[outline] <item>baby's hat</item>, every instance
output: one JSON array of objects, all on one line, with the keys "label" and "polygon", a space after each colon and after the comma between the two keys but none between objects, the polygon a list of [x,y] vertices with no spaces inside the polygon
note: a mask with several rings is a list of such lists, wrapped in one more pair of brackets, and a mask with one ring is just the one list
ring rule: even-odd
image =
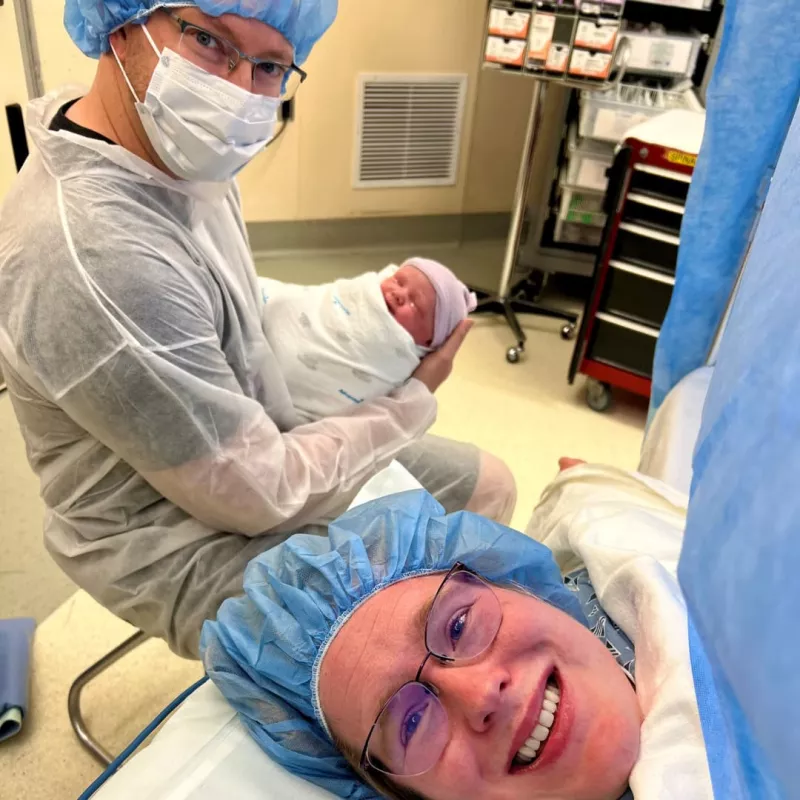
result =
[{"label": "baby's hat", "polygon": [[431,347],[435,350],[442,346],[458,325],[477,306],[477,297],[447,267],[433,260],[416,257],[406,260],[402,266],[412,266],[424,273],[435,288],[436,298],[434,333]]}]

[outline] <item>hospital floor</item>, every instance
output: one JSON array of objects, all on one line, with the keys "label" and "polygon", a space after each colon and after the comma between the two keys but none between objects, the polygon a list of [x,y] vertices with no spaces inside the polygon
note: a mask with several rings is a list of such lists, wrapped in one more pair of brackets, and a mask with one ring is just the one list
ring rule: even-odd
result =
[{"label": "hospital floor", "polygon": [[[23,733],[0,747],[0,797],[39,799],[75,798],[101,771],[96,762],[79,746],[67,719],[67,695],[71,683],[81,672],[134,632],[73,585],[57,568],[42,546],[42,508],[36,483],[29,471],[7,393],[0,400],[0,617],[34,616],[39,624],[34,645],[31,706]],[[503,355],[513,341],[505,324],[496,318],[480,318],[459,356],[453,376],[439,392],[440,410],[435,433],[472,442],[502,457],[515,474],[520,494],[513,526],[523,529],[543,487],[555,473],[559,456],[570,455],[632,469],[637,465],[647,406],[638,398],[619,396],[613,411],[603,415],[590,411],[584,402],[582,378],[570,387],[565,380],[573,344],[560,339],[558,323],[540,318],[522,317],[530,341],[523,362],[510,366]],[[91,684],[85,692],[83,706],[88,726],[107,749],[116,754],[166,703],[201,675],[201,665],[174,657],[161,642],[148,641]],[[447,262],[465,281],[490,288],[497,282],[496,267],[502,255],[502,242],[452,246],[388,248],[380,251],[282,255],[258,260],[260,274],[280,279],[313,283],[361,273],[417,252]]]}]

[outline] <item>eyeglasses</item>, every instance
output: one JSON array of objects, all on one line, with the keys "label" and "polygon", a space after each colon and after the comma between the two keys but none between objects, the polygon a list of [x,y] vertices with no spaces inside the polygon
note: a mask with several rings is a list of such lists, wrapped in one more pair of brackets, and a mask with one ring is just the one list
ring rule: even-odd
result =
[{"label": "eyeglasses", "polygon": [[285,65],[270,60],[258,59],[244,53],[228,40],[201,27],[191,24],[174,13],[169,13],[170,18],[179,25],[181,33],[179,48],[180,55],[208,72],[226,78],[243,60],[252,64],[252,91],[260,95],[291,98],[307,77],[307,73],[295,64]]},{"label": "eyeglasses", "polygon": [[370,731],[363,748],[360,763],[362,771],[371,768],[389,775],[411,777],[425,773],[438,762],[450,738],[449,717],[438,696],[439,692],[432,684],[420,680],[423,670],[429,659],[433,658],[443,664],[452,664],[474,659],[483,654],[494,642],[502,622],[502,610],[498,598],[488,583],[461,563],[457,563],[446,576],[435,595],[426,619],[425,630],[426,655],[414,679],[398,689],[384,705]]}]

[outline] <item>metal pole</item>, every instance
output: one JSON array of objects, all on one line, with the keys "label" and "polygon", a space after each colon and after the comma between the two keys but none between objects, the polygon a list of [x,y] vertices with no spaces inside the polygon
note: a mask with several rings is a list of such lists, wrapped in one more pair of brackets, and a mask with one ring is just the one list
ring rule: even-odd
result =
[{"label": "metal pole", "polygon": [[73,683],[68,693],[68,713],[71,724],[82,746],[94,756],[103,766],[108,766],[114,758],[90,733],[83,718],[81,707],[81,694],[86,685],[127,654],[149,639],[149,635],[142,631],[138,631],[117,647],[82,673]]},{"label": "metal pole", "polygon": [[41,73],[41,66],[35,29],[33,13],[30,7],[29,0],[14,0],[14,7],[28,95],[29,99],[34,99],[44,94],[44,86]]},{"label": "metal pole", "polygon": [[531,107],[522,158],[516,188],[502,271],[501,281],[498,296],[500,300],[507,300],[511,282],[515,269],[526,209],[533,165],[533,160],[541,122],[541,104],[543,89],[543,81],[535,80]]}]

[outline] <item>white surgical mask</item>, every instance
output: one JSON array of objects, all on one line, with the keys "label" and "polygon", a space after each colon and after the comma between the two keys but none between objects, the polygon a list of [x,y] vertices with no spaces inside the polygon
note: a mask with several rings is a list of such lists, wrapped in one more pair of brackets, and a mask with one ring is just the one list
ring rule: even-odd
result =
[{"label": "white surgical mask", "polygon": [[136,109],[150,141],[162,161],[176,176],[191,181],[221,182],[230,180],[248,164],[274,137],[280,99],[257,95],[247,91],[220,77],[211,74],[166,47],[160,54],[147,28],[142,28],[160,59],[151,79],[144,102],[139,100],[115,51],[114,55],[136,101]]}]

